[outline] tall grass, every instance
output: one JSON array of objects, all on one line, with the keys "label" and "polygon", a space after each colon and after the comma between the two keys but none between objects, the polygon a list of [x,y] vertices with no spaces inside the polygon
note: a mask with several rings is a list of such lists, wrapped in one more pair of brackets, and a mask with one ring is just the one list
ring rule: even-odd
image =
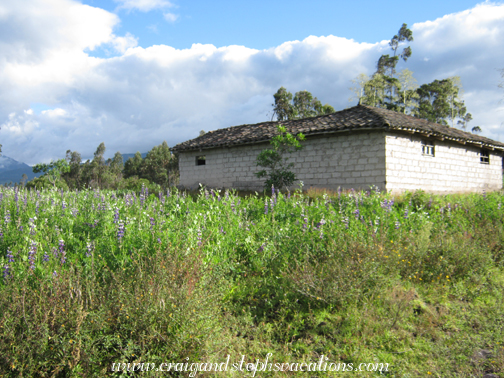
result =
[{"label": "tall grass", "polygon": [[[4,271],[0,288],[0,373],[9,376],[110,376],[112,363],[143,362],[224,361],[226,355],[245,356],[252,361],[271,352],[277,361],[315,361],[322,355],[346,363],[381,362],[392,364],[391,376],[461,376],[504,371],[503,336],[504,247],[502,205],[504,197],[500,193],[436,196],[417,191],[396,198],[373,191],[324,192],[318,191],[241,196],[236,193],[202,190],[193,196],[174,190],[162,193],[94,191],[71,192],[26,190],[5,188],[0,190],[0,263]],[[479,349],[492,350],[492,358],[477,358]],[[263,372],[262,376],[281,374]]]}]

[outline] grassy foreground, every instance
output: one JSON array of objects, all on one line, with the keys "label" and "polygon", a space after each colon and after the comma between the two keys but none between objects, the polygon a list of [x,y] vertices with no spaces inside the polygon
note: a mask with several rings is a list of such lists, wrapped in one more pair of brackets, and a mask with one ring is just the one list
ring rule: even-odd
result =
[{"label": "grassy foreground", "polygon": [[[114,365],[131,363],[223,363],[230,358],[228,372],[197,372],[197,377],[226,376],[289,377],[293,376],[404,377],[481,377],[488,372],[504,378],[504,198],[503,194],[434,196],[419,191],[395,198],[372,191],[324,194],[314,191],[242,198],[231,192],[200,191],[195,197],[174,191],[156,194],[106,191],[59,192],[1,188],[0,193],[0,262],[3,274],[0,284],[0,376],[18,377],[190,376],[190,372],[112,371]],[[355,368],[360,364],[388,364],[388,371],[326,372],[274,371],[231,371],[231,364],[242,361],[251,362],[289,363],[289,370],[299,369],[292,363],[318,364],[321,360]]]}]

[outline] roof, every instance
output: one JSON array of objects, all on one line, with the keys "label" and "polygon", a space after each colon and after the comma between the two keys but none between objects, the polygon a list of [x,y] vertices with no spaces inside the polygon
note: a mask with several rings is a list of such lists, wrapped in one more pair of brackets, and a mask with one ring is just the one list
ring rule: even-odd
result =
[{"label": "roof", "polygon": [[266,122],[255,124],[249,124],[210,131],[196,138],[179,144],[173,147],[171,151],[180,152],[225,147],[265,142],[269,141],[273,136],[277,135],[277,125],[281,124],[287,128],[288,132],[295,134],[302,133],[307,136],[341,132],[345,131],[372,130],[382,130],[415,133],[444,140],[450,140],[462,144],[471,144],[492,149],[504,150],[504,144],[485,137],[466,132],[450,127],[389,110],[362,105],[358,105],[353,107],[327,115],[295,120]]}]

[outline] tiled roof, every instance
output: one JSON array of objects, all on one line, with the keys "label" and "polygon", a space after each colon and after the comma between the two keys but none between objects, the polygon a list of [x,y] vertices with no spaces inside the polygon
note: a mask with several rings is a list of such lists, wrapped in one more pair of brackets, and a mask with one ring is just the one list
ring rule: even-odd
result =
[{"label": "tiled roof", "polygon": [[504,150],[504,144],[485,137],[462,131],[458,129],[417,118],[404,114],[384,109],[361,105],[358,105],[332,114],[296,120],[267,122],[237,126],[211,131],[197,138],[178,144],[171,149],[175,152],[223,147],[264,142],[268,141],[278,133],[276,128],[278,124],[285,126],[290,133],[295,134],[302,133],[308,137],[312,135],[362,130],[391,130],[415,133],[442,139],[451,140],[463,144],[467,143],[494,149]]}]

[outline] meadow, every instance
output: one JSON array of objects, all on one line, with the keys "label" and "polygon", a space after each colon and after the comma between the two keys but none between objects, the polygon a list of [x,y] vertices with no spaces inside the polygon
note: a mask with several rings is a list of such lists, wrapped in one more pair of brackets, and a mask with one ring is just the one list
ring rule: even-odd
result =
[{"label": "meadow", "polygon": [[[486,372],[504,376],[504,195],[500,193],[437,196],[418,191],[394,197],[374,190],[338,192],[317,191],[242,195],[232,191],[201,190],[192,194],[171,189],[160,193],[87,190],[83,191],[31,190],[20,188],[0,188],[0,261],[2,272],[0,287],[0,376],[75,377],[131,376],[133,372],[112,372],[113,363],[223,362],[229,354],[232,360],[263,361],[270,352],[270,362],[318,362],[323,355],[330,361],[356,365],[360,363],[389,363],[388,372],[256,372],[259,377],[294,376],[482,377]],[[142,376],[189,376],[187,372],[162,373],[151,371],[134,374]],[[220,375],[214,372],[198,372],[197,377]]]}]

